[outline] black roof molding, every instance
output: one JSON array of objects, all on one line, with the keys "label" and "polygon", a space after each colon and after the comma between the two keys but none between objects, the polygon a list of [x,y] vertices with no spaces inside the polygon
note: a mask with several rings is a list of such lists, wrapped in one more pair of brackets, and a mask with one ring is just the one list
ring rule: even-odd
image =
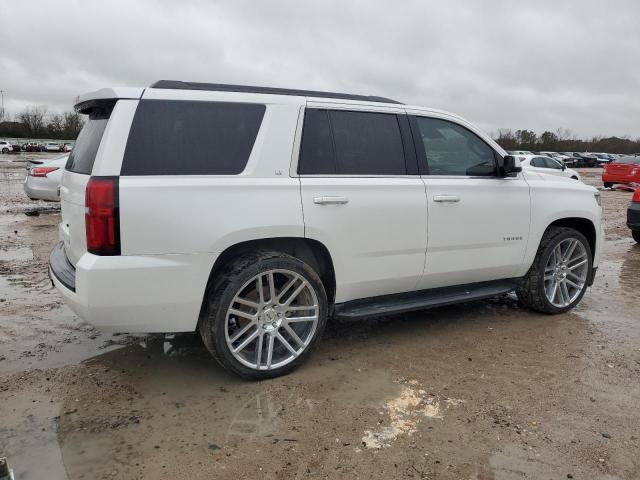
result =
[{"label": "black roof molding", "polygon": [[403,103],[383,97],[326,92],[279,88],[242,85],[237,85],[206,83],[188,82],[172,80],[159,80],[151,85],[150,88],[165,89],[194,90],[217,91],[235,92],[300,96],[338,99],[399,104]]}]

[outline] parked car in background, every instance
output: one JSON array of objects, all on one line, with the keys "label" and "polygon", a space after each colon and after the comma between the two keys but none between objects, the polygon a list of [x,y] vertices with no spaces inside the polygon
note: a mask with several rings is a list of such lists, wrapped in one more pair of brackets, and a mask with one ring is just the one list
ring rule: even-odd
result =
[{"label": "parked car in background", "polygon": [[585,152],[561,152],[564,154],[569,156],[570,158],[566,163],[571,166],[584,167],[593,167],[597,165],[597,157],[591,153]]},{"label": "parked car in background", "polygon": [[30,142],[23,145],[23,150],[27,152],[39,152],[44,151],[42,146],[39,144],[32,142]]},{"label": "parked car in background", "polygon": [[456,115],[376,97],[256,87],[162,81],[148,88],[103,89],[80,97],[75,110],[89,115],[66,166],[61,187],[60,241],[50,255],[50,276],[63,299],[80,317],[104,330],[120,332],[200,332],[206,347],[225,368],[250,380],[285,375],[303,362],[320,339],[329,316],[345,319],[368,318],[516,292],[522,306],[552,315],[569,311],[581,301],[600,261],[603,239],[599,191],[578,181],[527,172],[488,135]]},{"label": "parked car in background", "polygon": [[564,163],[569,166],[578,166],[579,163],[581,159],[580,154],[576,152],[560,152],[561,154],[566,156],[568,158],[567,159]]},{"label": "parked car in background", "polygon": [[510,151],[506,152],[509,153],[510,155],[519,156],[530,155],[534,154],[530,151],[517,151],[513,150],[515,151]]},{"label": "parked car in background", "polygon": [[28,173],[24,185],[24,190],[28,197],[33,200],[60,201],[59,191],[64,167],[68,159],[68,155],[64,155],[54,159],[35,164],[28,169]]},{"label": "parked car in background", "polygon": [[69,143],[65,143],[61,146],[60,151],[63,152],[71,152],[73,147],[73,144]]},{"label": "parked car in background", "polygon": [[5,141],[0,141],[0,153],[3,154],[7,154],[13,151],[13,147],[12,146],[9,142]]},{"label": "parked car in background", "polygon": [[627,184],[636,183],[640,184],[640,156],[635,155],[633,156],[623,156],[612,162],[605,164],[602,175],[602,180],[605,187],[610,187],[616,184]]},{"label": "parked car in background", "polygon": [[563,164],[567,163],[568,160],[570,160],[570,157],[557,152],[546,151],[537,152],[539,156],[540,155],[553,158],[563,163]]},{"label": "parked car in background", "polygon": [[631,229],[633,238],[636,242],[640,243],[640,188],[637,188],[634,193],[631,203],[628,208],[627,213],[627,226]]},{"label": "parked car in background", "polygon": [[574,170],[567,168],[564,163],[548,156],[534,155],[525,156],[520,160],[522,168],[540,173],[555,175],[570,178],[577,180],[581,180],[580,174]]},{"label": "parked car in background", "polygon": [[61,145],[55,142],[49,142],[45,144],[45,151],[50,152],[59,152],[61,147]]},{"label": "parked car in background", "polygon": [[12,144],[12,148],[14,153],[20,153],[22,150],[21,145],[17,144]]},{"label": "parked car in background", "polygon": [[596,157],[597,164],[599,165],[603,165],[612,161],[614,159],[609,154],[603,153],[594,153],[590,155],[592,155]]},{"label": "parked car in background", "polygon": [[594,154],[589,152],[582,152],[584,153],[580,153],[580,157],[579,166],[588,167],[594,167],[599,165],[598,157]]}]

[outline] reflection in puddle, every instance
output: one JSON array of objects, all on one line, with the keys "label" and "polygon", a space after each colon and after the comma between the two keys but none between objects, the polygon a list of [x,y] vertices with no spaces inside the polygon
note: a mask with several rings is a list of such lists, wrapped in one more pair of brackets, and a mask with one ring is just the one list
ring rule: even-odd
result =
[{"label": "reflection in puddle", "polygon": [[[277,401],[268,393],[258,393],[242,406],[237,411],[230,422],[227,432],[227,437],[237,437],[251,439],[268,436],[273,434],[279,421],[279,416],[284,410],[283,404]],[[292,400],[290,396],[287,400]]]}]

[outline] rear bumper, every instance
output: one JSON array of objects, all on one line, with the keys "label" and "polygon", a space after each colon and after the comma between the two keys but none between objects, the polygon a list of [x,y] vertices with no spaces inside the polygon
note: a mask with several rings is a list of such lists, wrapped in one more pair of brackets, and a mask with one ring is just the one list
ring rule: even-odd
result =
[{"label": "rear bumper", "polygon": [[27,178],[24,184],[24,190],[26,194],[30,199],[34,200],[61,201],[58,192],[58,185],[45,177],[43,178],[27,176]]},{"label": "rear bumper", "polygon": [[628,207],[627,214],[627,226],[632,230],[636,231],[640,231],[640,203],[633,203]]},{"label": "rear bumper", "polygon": [[619,175],[607,173],[602,175],[602,179],[603,183],[608,183],[625,184],[635,182],[640,182],[640,179],[635,176],[625,175]]},{"label": "rear bumper", "polygon": [[68,279],[62,266],[60,254],[68,264],[64,248],[59,245],[52,253],[50,260],[50,274],[52,281],[66,303],[79,317],[103,331],[137,333],[195,331],[206,285],[215,258],[213,254],[102,257],[86,253],[76,263],[73,282]]}]

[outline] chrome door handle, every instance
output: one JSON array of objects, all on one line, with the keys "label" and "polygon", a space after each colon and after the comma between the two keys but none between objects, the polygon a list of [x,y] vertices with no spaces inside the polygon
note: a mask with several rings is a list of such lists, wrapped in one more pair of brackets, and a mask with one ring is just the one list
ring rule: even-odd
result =
[{"label": "chrome door handle", "polygon": [[434,202],[447,203],[457,203],[461,200],[459,196],[451,195],[435,195],[433,198]]},{"label": "chrome door handle", "polygon": [[344,196],[323,196],[319,197],[314,197],[314,204],[327,205],[339,205],[348,203],[348,198]]}]

